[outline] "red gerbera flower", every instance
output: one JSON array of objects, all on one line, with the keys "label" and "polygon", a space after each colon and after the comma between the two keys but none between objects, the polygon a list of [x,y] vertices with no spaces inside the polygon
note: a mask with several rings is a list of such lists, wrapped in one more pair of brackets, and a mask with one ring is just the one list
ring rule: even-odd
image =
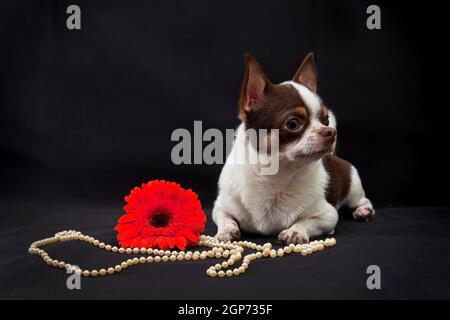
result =
[{"label": "red gerbera flower", "polygon": [[118,233],[117,238],[121,246],[126,247],[134,247],[143,248],[157,247],[161,249],[168,249],[176,246],[183,251],[187,245],[195,245],[199,240],[200,233],[204,230],[204,226],[206,218],[196,194],[191,190],[183,189],[178,183],[154,180],[144,184],[143,183],[141,188],[136,187],[131,191],[130,195],[125,197],[127,204],[123,207],[126,213],[118,219],[118,223],[115,228]]}]

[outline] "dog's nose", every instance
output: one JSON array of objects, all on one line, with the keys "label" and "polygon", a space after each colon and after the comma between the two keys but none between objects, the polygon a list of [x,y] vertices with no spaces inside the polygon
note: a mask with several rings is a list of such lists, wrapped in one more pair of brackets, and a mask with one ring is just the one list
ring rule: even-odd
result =
[{"label": "dog's nose", "polygon": [[336,129],[328,127],[321,127],[318,132],[322,137],[328,140],[330,140],[334,138],[336,134]]}]

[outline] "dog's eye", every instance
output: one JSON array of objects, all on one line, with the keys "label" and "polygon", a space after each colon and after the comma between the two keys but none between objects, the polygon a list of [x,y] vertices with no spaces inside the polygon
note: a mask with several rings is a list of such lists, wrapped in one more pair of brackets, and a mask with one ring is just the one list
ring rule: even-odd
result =
[{"label": "dog's eye", "polygon": [[321,123],[325,126],[328,126],[329,124],[329,117],[327,116],[321,119]]},{"label": "dog's eye", "polygon": [[293,117],[291,118],[289,118],[285,123],[286,128],[290,130],[296,130],[300,128],[301,122],[299,118]]}]

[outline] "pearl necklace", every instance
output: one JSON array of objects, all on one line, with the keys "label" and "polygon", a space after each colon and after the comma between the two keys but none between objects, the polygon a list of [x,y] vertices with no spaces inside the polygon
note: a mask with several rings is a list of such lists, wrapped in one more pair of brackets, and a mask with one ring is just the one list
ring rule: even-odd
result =
[{"label": "pearl necklace", "polygon": [[[110,275],[117,273],[131,266],[146,263],[171,262],[186,260],[194,260],[215,259],[226,258],[222,263],[218,263],[208,268],[206,274],[212,278],[219,277],[226,277],[236,276],[245,273],[251,262],[263,258],[275,258],[294,253],[298,253],[305,256],[335,245],[337,241],[333,238],[313,241],[307,244],[291,244],[277,250],[272,248],[272,243],[267,243],[260,245],[252,242],[246,241],[220,242],[211,236],[201,235],[197,245],[212,248],[209,250],[201,251],[175,251],[146,248],[127,248],[114,246],[107,244],[75,230],[69,230],[56,233],[54,236],[33,242],[28,251],[31,254],[36,254],[40,256],[47,265],[66,270],[71,273],[86,277],[92,277]],[[76,266],[51,258],[45,250],[40,248],[50,244],[71,240],[78,240],[87,242],[107,251],[120,254],[143,254],[147,255],[126,260],[112,267],[103,268],[98,270],[83,270]],[[257,251],[244,256],[241,265],[233,268],[238,261],[241,259],[245,248]]]}]

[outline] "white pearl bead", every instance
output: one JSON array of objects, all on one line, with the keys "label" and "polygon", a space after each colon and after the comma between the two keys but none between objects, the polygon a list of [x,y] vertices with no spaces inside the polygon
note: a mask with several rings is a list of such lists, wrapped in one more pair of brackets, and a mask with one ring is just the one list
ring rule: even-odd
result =
[{"label": "white pearl bead", "polygon": [[90,271],[88,270],[84,270],[82,274],[84,275],[82,276],[88,277],[90,275]]},{"label": "white pearl bead", "polygon": [[133,252],[131,248],[128,248],[124,251],[128,254],[131,254]]},{"label": "white pearl bead", "polygon": [[216,277],[217,276],[217,272],[215,270],[211,270],[209,275],[212,277]]},{"label": "white pearl bead", "polygon": [[136,247],[132,249],[132,251],[135,255],[136,254],[140,252],[139,248]]},{"label": "white pearl bead", "polygon": [[111,267],[107,269],[107,273],[111,275],[115,272],[114,268]]},{"label": "white pearl bead", "polygon": [[98,240],[94,240],[93,243],[95,246],[98,246],[100,242]]},{"label": "white pearl bead", "polygon": [[154,259],[155,262],[160,262],[161,261],[161,257],[159,256],[155,256]]},{"label": "white pearl bead", "polygon": [[125,252],[125,249],[121,247],[121,249],[120,247],[118,251],[121,255],[122,254]]},{"label": "white pearl bead", "polygon": [[145,257],[140,257],[139,260],[140,263],[146,263],[146,261],[147,261]]},{"label": "white pearl bead", "polygon": [[152,256],[148,256],[150,257],[146,257],[148,258],[146,259],[148,263],[150,263],[154,261],[154,258]]},{"label": "white pearl bead", "polygon": [[104,249],[106,245],[104,244],[106,243],[101,242],[100,244],[99,242],[99,247],[103,249],[103,247]]},{"label": "white pearl bead", "polygon": [[90,274],[92,275],[90,276],[96,277],[98,275],[98,271],[94,269],[95,270],[92,270]]},{"label": "white pearl bead", "polygon": [[221,271],[218,272],[218,276],[220,277],[224,277],[225,276],[225,272],[221,270]]},{"label": "white pearl bead", "polygon": [[122,266],[120,265],[116,265],[114,268],[115,272],[120,272],[122,270]]},{"label": "white pearl bead", "polygon": [[107,272],[106,269],[100,269],[99,274],[103,276],[106,275]]},{"label": "white pearl bead", "polygon": [[227,270],[226,273],[227,276],[229,277],[233,276],[233,271],[231,270]]},{"label": "white pearl bead", "polygon": [[121,265],[122,269],[126,269],[128,266],[127,262],[123,262],[119,265]]},{"label": "white pearl bead", "polygon": [[267,249],[271,250],[272,248],[272,244],[270,243],[265,243],[263,246],[264,249]]}]

